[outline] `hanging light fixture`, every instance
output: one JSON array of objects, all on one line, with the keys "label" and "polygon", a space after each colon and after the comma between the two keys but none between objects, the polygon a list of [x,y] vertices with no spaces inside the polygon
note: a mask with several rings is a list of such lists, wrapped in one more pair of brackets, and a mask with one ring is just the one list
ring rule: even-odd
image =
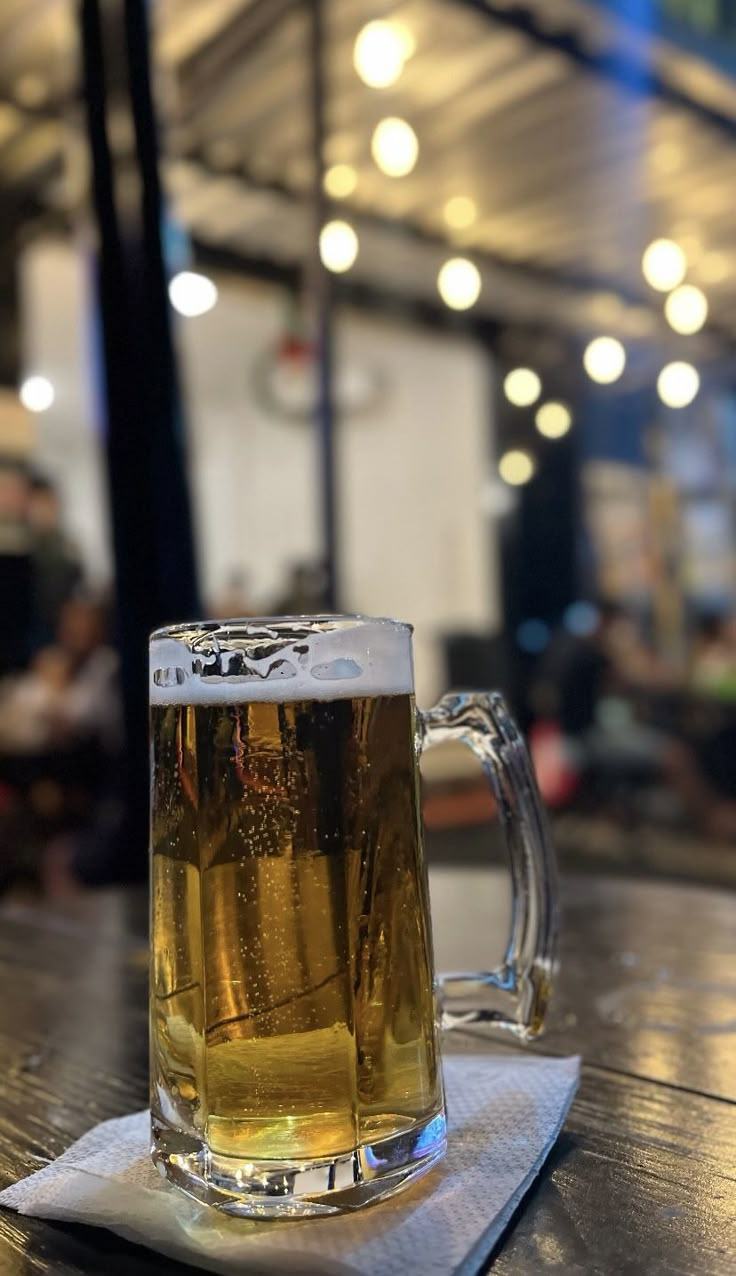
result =
[{"label": "hanging light fixture", "polygon": [[400,177],[408,175],[416,165],[419,149],[416,133],[408,122],[398,117],[386,117],[378,123],[373,133],[371,147],[373,157],[380,170],[387,176]]},{"label": "hanging light fixture", "polygon": [[335,273],[343,273],[350,269],[354,263],[358,254],[359,244],[358,237],[352,226],[344,220],[336,219],[325,224],[321,231],[319,241],[320,257],[324,266],[329,270]]},{"label": "hanging light fixture", "polygon": [[584,350],[583,361],[586,372],[591,379],[600,384],[610,384],[618,380],[624,371],[626,360],[626,353],[622,343],[615,338],[606,336],[601,336],[592,340]]},{"label": "hanging light fixture", "polygon": [[657,291],[669,291],[681,283],[686,273],[687,263],[685,254],[680,246],[672,240],[662,238],[652,242],[644,252],[642,260],[642,271],[647,282]]},{"label": "hanging light fixture", "polygon": [[538,399],[541,392],[541,381],[537,373],[530,368],[520,367],[509,371],[504,380],[504,392],[506,397],[514,406],[523,407],[530,406]]},{"label": "hanging light fixture", "polygon": [[685,361],[676,361],[667,365],[661,370],[657,382],[657,388],[660,399],[667,406],[674,409],[684,408],[694,401],[700,387],[700,377],[695,367]]},{"label": "hanging light fixture", "polygon": [[449,308],[460,311],[471,308],[477,302],[481,289],[481,278],[477,267],[469,259],[457,257],[450,259],[444,263],[439,272],[437,282],[438,290],[442,299]]}]

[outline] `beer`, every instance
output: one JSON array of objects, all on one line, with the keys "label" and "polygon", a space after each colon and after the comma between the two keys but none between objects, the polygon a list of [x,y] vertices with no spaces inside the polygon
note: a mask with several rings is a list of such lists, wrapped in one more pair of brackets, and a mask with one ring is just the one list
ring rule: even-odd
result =
[{"label": "beer", "polygon": [[412,694],[357,694],[339,699],[329,681],[319,686],[325,698],[269,699],[266,683],[252,701],[236,683],[207,702],[206,688],[187,702],[185,686],[157,692],[152,705],[152,1113],[163,1145],[168,1131],[185,1138],[168,1146],[205,1147],[218,1164],[325,1162],[421,1128],[443,1115],[426,887],[419,823],[415,711]]}]

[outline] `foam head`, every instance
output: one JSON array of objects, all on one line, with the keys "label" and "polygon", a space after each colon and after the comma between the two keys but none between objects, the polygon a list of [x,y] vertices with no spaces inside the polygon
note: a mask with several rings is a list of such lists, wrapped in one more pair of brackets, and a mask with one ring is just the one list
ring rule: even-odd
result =
[{"label": "foam head", "polygon": [[151,636],[149,686],[151,704],[221,704],[257,701],[330,700],[382,695],[407,694],[414,690],[410,626],[399,621],[355,616],[322,617],[285,617],[182,624],[159,630]]}]

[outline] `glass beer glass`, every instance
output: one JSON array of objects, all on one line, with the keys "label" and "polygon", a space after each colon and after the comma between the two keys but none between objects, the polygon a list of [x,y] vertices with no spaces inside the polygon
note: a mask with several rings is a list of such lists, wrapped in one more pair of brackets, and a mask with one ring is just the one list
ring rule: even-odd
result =
[{"label": "glass beer glass", "polygon": [[[414,706],[411,626],[391,620],[329,615],[180,625],[155,632],[151,638],[152,828],[151,1112],[153,1157],[162,1175],[197,1199],[233,1214],[270,1217],[333,1213],[383,1198],[426,1172],[446,1151],[446,1123],[438,1039],[438,1026],[485,1021],[507,1027],[522,1039],[539,1032],[549,994],[556,932],[555,876],[546,825],[525,749],[497,692],[448,695],[427,714]],[[511,931],[499,970],[434,977],[426,869],[423,861],[418,762],[423,747],[448,738],[466,742],[481,759],[495,794],[509,849],[514,890]]]}]

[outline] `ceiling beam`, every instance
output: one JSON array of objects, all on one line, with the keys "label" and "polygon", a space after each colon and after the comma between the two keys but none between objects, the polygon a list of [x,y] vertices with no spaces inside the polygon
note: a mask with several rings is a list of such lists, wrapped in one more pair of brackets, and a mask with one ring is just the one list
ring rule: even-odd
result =
[{"label": "ceiling beam", "polygon": [[495,0],[452,0],[456,4],[471,9],[492,23],[512,29],[525,35],[539,45],[563,54],[579,67],[614,84],[623,91],[635,96],[653,97],[695,115],[702,122],[722,132],[732,141],[736,136],[736,120],[731,115],[696,100],[668,80],[662,73],[651,55],[652,45],[656,48],[657,35],[643,42],[641,53],[633,53],[631,47],[601,49],[589,47],[572,24],[567,30],[553,30],[541,25],[532,7],[526,3],[500,4]]}]

